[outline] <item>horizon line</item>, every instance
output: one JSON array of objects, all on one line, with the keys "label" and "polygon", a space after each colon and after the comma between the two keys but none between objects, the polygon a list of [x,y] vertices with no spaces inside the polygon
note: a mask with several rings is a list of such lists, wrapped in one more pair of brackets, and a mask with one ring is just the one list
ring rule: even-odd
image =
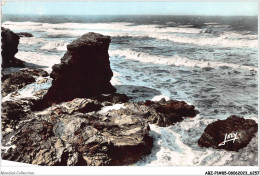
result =
[{"label": "horizon line", "polygon": [[6,13],[2,13],[2,18],[5,15],[31,15],[44,16],[48,15],[49,16],[82,16],[202,16],[219,17],[258,17],[258,13],[257,15],[211,15],[201,14],[203,15],[195,14],[194,15],[188,14],[97,14],[99,15],[91,14],[20,14]]}]

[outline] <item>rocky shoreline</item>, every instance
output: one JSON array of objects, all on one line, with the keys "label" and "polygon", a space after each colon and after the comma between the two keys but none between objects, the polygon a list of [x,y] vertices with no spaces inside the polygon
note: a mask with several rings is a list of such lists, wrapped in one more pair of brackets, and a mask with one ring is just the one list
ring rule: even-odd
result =
[{"label": "rocky shoreline", "polygon": [[2,53],[1,51],[2,57],[2,68],[13,67],[25,67],[24,62],[14,57],[14,56],[18,51],[18,46],[20,37],[16,34],[7,28],[1,27],[1,33]]},{"label": "rocky shoreline", "polygon": [[[181,122],[185,118],[193,118],[199,113],[194,106],[182,101],[162,99],[158,102],[147,100],[132,103],[128,95],[116,93],[116,88],[109,83],[113,75],[110,65],[108,52],[110,37],[95,33],[87,33],[67,46],[68,50],[62,59],[60,64],[54,65],[49,78],[47,73],[39,69],[24,69],[19,72],[8,74],[2,74],[2,95],[13,97],[10,99],[2,102],[2,146],[2,159],[32,164],[52,166],[82,166],[131,165],[138,161],[144,156],[150,154],[153,146],[153,139],[149,133],[150,129],[149,124],[154,124],[164,128]],[[211,147],[219,149],[218,145],[225,138],[225,134],[238,133],[238,143],[230,143],[221,149],[236,151],[246,146],[256,134],[258,124],[254,121],[232,116],[226,120],[214,122],[207,127],[198,142],[201,147]],[[32,83],[43,84],[49,80],[53,81],[49,89],[43,89],[34,94],[32,98],[19,98],[18,90]],[[13,60],[16,52],[12,52],[12,56],[5,59],[2,50],[3,59]],[[6,64],[1,67],[15,66],[11,64]],[[16,35],[9,30],[11,35]],[[8,30],[2,28],[2,32]],[[19,42],[19,38],[16,46],[16,50]]]}]

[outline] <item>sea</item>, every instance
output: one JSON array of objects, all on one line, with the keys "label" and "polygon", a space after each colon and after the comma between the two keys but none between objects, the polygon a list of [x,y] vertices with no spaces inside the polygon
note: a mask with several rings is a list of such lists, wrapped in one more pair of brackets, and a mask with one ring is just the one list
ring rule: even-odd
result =
[{"label": "sea", "polygon": [[[41,68],[51,73],[53,64],[58,64],[66,51],[69,43],[86,33],[93,32],[111,36],[111,43],[109,48],[110,62],[114,75],[111,81],[114,86],[118,88],[118,93],[132,92],[131,101],[160,100],[161,98],[178,100],[182,100],[195,106],[200,113],[194,118],[188,118],[183,121],[169,127],[159,127],[155,125],[150,125],[151,129],[150,134],[154,139],[154,146],[150,155],[145,156],[133,165],[138,166],[202,166],[221,165],[254,166],[258,165],[258,136],[254,137],[248,146],[237,152],[198,147],[197,142],[207,125],[217,120],[223,120],[230,116],[235,115],[258,121],[258,35],[257,16],[252,17],[238,16],[173,16],[161,15],[117,16],[92,16],[18,15],[8,15],[2,14],[2,26],[16,32],[30,32],[34,37],[21,37],[16,57],[26,62],[27,67]],[[35,85],[31,84],[24,88],[21,92],[27,92],[23,95],[28,96],[28,91]],[[1,70],[7,72],[17,71],[17,67]],[[47,87],[51,85],[49,81]]]}]

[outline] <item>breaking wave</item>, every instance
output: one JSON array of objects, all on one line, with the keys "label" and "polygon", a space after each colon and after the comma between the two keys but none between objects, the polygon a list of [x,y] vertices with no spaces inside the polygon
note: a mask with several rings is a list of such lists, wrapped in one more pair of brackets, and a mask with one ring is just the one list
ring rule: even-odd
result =
[{"label": "breaking wave", "polygon": [[[160,27],[160,25],[139,25],[135,26],[131,25],[132,23],[119,22],[107,23],[88,23],[84,24],[80,23],[67,23],[57,24],[45,23],[23,22],[13,22],[7,21],[3,23],[3,27],[7,27],[13,30],[29,30],[45,32],[49,33],[52,36],[68,35],[76,37],[88,32],[97,32],[101,33],[105,35],[116,36],[148,37],[149,37],[161,40],[167,40],[178,43],[188,44],[192,44],[204,46],[211,46],[234,47],[241,47],[258,48],[258,39],[257,35],[250,35],[252,34],[244,35],[238,34],[232,31],[226,31],[218,33],[218,35],[212,34],[201,34],[201,29],[184,26],[172,27]],[[182,34],[192,34],[188,36],[186,35],[179,35]]]},{"label": "breaking wave", "polygon": [[39,53],[33,52],[31,52],[20,51],[14,56],[26,62],[27,67],[36,67],[46,70],[47,72],[51,72],[52,71],[52,67],[55,63],[56,64],[60,63],[61,55],[51,55]]},{"label": "breaking wave", "polygon": [[154,140],[154,146],[150,155],[143,157],[143,159],[137,162],[135,165],[140,166],[201,166],[225,166],[223,165],[240,166],[246,165],[250,166],[257,165],[258,161],[257,157],[258,155],[258,147],[257,136],[253,138],[248,146],[242,149],[237,152],[228,151],[224,150],[218,150],[211,148],[201,148],[197,142],[202,134],[207,125],[218,119],[206,119],[201,117],[198,115],[194,118],[185,118],[184,121],[178,123],[173,126],[167,127],[159,127],[155,125],[150,125],[151,129],[150,133]]},{"label": "breaking wave", "polygon": [[67,47],[66,46],[70,43],[68,43],[64,41],[48,41],[45,45],[40,48],[40,49],[45,50],[51,50],[66,51],[67,49]]},{"label": "breaking wave", "polygon": [[193,60],[186,57],[181,57],[177,55],[170,57],[156,56],[145,53],[140,52],[136,52],[129,49],[125,49],[127,50],[113,50],[109,51],[110,55],[111,56],[126,57],[124,58],[142,62],[147,63],[161,64],[168,65],[182,66],[189,67],[196,67],[205,68],[209,67],[213,68],[220,67],[228,67],[238,69],[253,70],[257,72],[258,70],[257,68],[248,66],[241,65],[230,63],[212,61],[200,60]]}]

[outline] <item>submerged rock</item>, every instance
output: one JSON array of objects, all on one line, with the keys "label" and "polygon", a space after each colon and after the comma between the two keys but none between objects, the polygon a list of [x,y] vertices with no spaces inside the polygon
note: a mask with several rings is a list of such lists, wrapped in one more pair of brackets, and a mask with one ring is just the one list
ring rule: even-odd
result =
[{"label": "submerged rock", "polygon": [[138,101],[143,101],[149,99],[151,99],[157,95],[160,95],[161,93],[161,92],[155,89],[150,88],[142,86],[126,85],[115,85],[117,92],[122,94],[126,94],[129,98],[131,101],[140,102]]},{"label": "submerged rock", "polygon": [[119,116],[129,115],[133,115],[143,119],[146,119],[148,123],[156,124],[157,125],[163,127],[169,126],[174,124],[183,120],[183,117],[195,117],[198,112],[193,105],[188,105],[186,102],[173,100],[165,101],[165,99],[162,99],[162,100],[158,102],[150,101],[135,103],[127,103],[125,104],[125,108],[123,109],[116,110],[109,112],[109,114],[113,114]]},{"label": "submerged rock", "polygon": [[2,81],[1,85],[2,87],[2,96],[5,96],[10,93],[18,90],[24,87],[29,84],[33,83],[36,79],[35,78],[40,76],[44,77],[49,75],[48,74],[46,71],[39,69],[24,69],[18,72],[14,72],[9,74],[3,74],[1,79]]},{"label": "submerged rock", "polygon": [[[21,121],[10,142],[13,146],[6,151],[2,152],[2,158],[8,160],[21,162],[40,165],[62,165],[66,166],[75,165],[89,165],[93,166],[112,165],[127,165],[132,164],[139,160],[142,156],[151,152],[153,141],[149,134],[149,126],[144,120],[132,115],[116,116],[112,115],[106,116],[100,114],[90,113],[84,113],[89,111],[89,104],[95,105],[95,101],[88,99],[79,99],[53,106],[43,111],[32,114],[28,116],[26,121]],[[2,137],[8,142],[7,135]]]},{"label": "submerged rock", "polygon": [[[218,149],[223,149],[231,151],[237,151],[242,148],[247,146],[248,144],[255,135],[258,129],[258,125],[254,120],[241,118],[233,115],[234,116],[231,116],[225,120],[218,120],[208,125],[204,131],[204,132],[198,142],[199,146],[204,147],[210,147]],[[227,142],[224,142],[226,138]]]},{"label": "submerged rock", "polygon": [[17,52],[18,52],[19,36],[10,30],[6,28],[1,27],[1,34],[2,40],[1,38],[2,46],[2,53],[1,51],[2,57],[2,68],[13,67],[24,67],[24,62],[14,57]]},{"label": "submerged rock", "polygon": [[205,28],[201,30],[200,33],[214,33],[214,30],[211,28]]},{"label": "submerged rock", "polygon": [[53,66],[53,70],[50,75],[53,79],[52,86],[42,100],[38,104],[38,109],[43,109],[50,106],[54,103],[58,103],[72,100],[75,98],[80,98],[91,97],[103,94],[111,93],[115,93],[115,88],[111,85],[110,80],[113,75],[110,65],[108,51],[109,44],[111,40],[109,36],[104,36],[100,34],[94,33],[87,33],[67,46],[68,51],[65,54],[61,60],[61,63]]},{"label": "submerged rock", "polygon": [[20,33],[15,33],[20,37],[32,37],[34,36],[30,33],[24,32],[18,32]]}]

